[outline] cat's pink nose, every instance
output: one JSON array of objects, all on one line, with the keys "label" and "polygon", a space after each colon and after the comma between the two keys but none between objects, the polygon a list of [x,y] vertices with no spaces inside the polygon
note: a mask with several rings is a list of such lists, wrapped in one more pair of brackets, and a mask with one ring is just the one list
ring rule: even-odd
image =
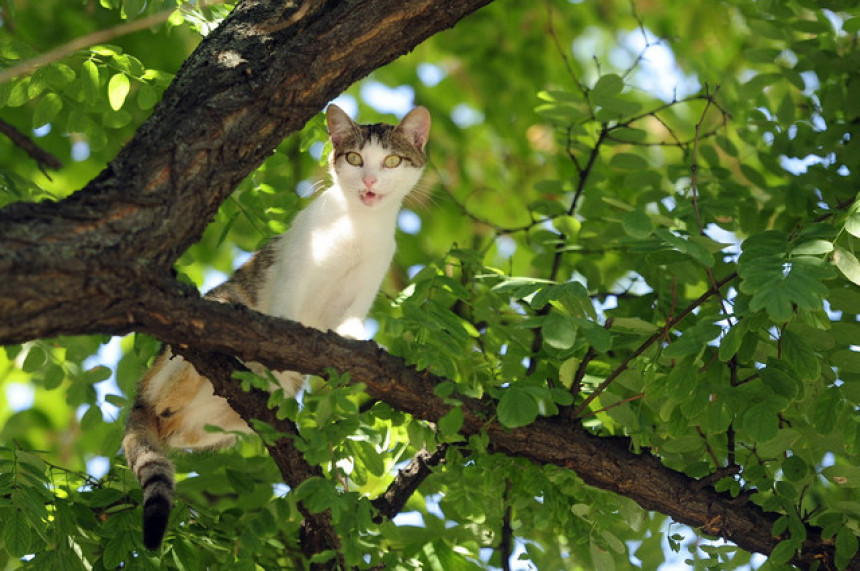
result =
[{"label": "cat's pink nose", "polygon": [[364,182],[365,186],[368,190],[372,188],[375,183],[377,182],[377,178],[371,175],[367,175],[362,178],[363,183]]}]

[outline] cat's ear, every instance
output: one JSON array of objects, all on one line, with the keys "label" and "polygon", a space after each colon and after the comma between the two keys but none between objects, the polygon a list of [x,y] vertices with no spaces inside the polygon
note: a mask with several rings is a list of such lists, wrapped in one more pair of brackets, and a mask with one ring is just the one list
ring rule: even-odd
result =
[{"label": "cat's ear", "polygon": [[357,131],[358,127],[346,113],[336,105],[332,104],[328,106],[326,113],[326,119],[330,138],[334,146],[338,146],[348,137]]},{"label": "cat's ear", "polygon": [[416,148],[423,151],[428,139],[431,122],[429,111],[423,105],[415,108],[405,115],[396,129],[404,134]]}]

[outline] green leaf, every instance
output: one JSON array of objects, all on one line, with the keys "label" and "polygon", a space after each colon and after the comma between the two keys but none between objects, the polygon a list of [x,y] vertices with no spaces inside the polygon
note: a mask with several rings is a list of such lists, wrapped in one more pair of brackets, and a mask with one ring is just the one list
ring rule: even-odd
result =
[{"label": "green leaf", "polygon": [[89,384],[94,384],[109,379],[112,374],[112,370],[108,367],[99,365],[91,368],[84,372],[82,379],[85,382]]},{"label": "green leaf", "polygon": [[797,546],[795,542],[788,540],[784,540],[777,544],[769,556],[768,562],[776,565],[780,565],[788,563],[794,555],[797,549]]},{"label": "green leaf", "polygon": [[833,255],[833,261],[836,266],[845,277],[854,283],[860,286],[860,263],[854,255],[841,247],[837,247]]},{"label": "green leaf", "polygon": [[84,94],[87,100],[92,101],[96,101],[99,99],[100,91],[100,82],[98,66],[91,60],[85,60],[82,65],[82,69],[81,80],[83,83]]},{"label": "green leaf", "polygon": [[553,402],[561,406],[568,406],[572,404],[574,399],[573,395],[567,390],[559,388],[550,389],[550,394]]},{"label": "green leaf", "polygon": [[842,526],[837,533],[835,546],[836,558],[836,564],[838,568],[844,568],[850,561],[857,552],[860,545],[857,537],[849,526]]},{"label": "green leaf", "polygon": [[97,406],[90,406],[81,419],[81,429],[87,431],[96,429],[104,420],[100,408]]},{"label": "green leaf", "polygon": [[[173,561],[179,570],[192,570],[200,568],[200,551],[185,538],[179,540],[175,540],[172,545],[171,553]],[[234,571],[237,568],[233,567]]]},{"label": "green leaf", "polygon": [[600,77],[591,92],[591,95],[596,103],[606,98],[620,94],[624,87],[624,83],[622,78],[616,74],[608,74]]},{"label": "green leaf", "polygon": [[800,382],[797,380],[786,370],[787,368],[784,364],[772,358],[768,360],[767,366],[760,371],[760,375],[763,383],[772,390],[774,394],[779,395],[788,399],[793,399],[798,393],[800,389]]},{"label": "green leaf", "polygon": [[368,441],[351,441],[353,449],[364,465],[371,474],[377,477],[381,477],[385,472],[385,466],[383,457],[373,444]]},{"label": "green leaf", "polygon": [[743,420],[743,426],[748,435],[756,442],[765,442],[775,437],[778,432],[778,419],[774,410],[770,407],[768,403],[759,403],[753,405],[744,413]]},{"label": "green leaf", "polygon": [[[824,435],[828,434],[834,429],[838,416],[836,413],[842,403],[842,398],[840,392],[834,386],[824,391],[815,401],[813,405],[812,417],[813,423],[818,433]],[[860,486],[860,474],[858,474],[857,484]]]},{"label": "green leaf", "polygon": [[598,121],[605,122],[618,120],[624,117],[628,117],[640,111],[642,105],[638,102],[618,97],[604,97],[596,99],[596,103],[601,108],[595,113],[595,117]]},{"label": "green leaf", "polygon": [[660,448],[664,453],[683,454],[697,452],[704,448],[704,444],[701,437],[695,436],[682,436],[667,439]]},{"label": "green leaf", "polygon": [[549,120],[564,123],[575,123],[587,117],[585,109],[577,105],[573,105],[566,103],[551,103],[547,104],[539,105],[535,108],[535,112]]},{"label": "green leaf", "polygon": [[558,313],[551,312],[544,320],[542,326],[542,333],[545,342],[552,347],[559,349],[569,349],[575,344],[577,330],[572,319],[558,314]]},{"label": "green leaf", "polygon": [[791,252],[792,255],[817,255],[830,253],[833,249],[833,243],[825,240],[808,240],[794,246]]},{"label": "green leaf", "polygon": [[65,371],[61,366],[53,363],[48,363],[43,373],[43,384],[46,389],[50,390],[58,388],[65,378]]},{"label": "green leaf", "polygon": [[860,17],[853,17],[846,20],[843,24],[843,30],[847,33],[852,34],[860,31]]},{"label": "green leaf", "polygon": [[576,236],[579,232],[581,228],[581,222],[572,216],[563,215],[558,217],[553,220],[553,227],[565,235],[565,237],[569,239]]},{"label": "green leaf", "polygon": [[113,569],[118,568],[125,558],[131,554],[135,547],[129,534],[120,532],[116,534],[108,540],[104,547],[103,559],[105,568]]},{"label": "green leaf", "polygon": [[508,388],[504,393],[497,408],[497,414],[500,423],[509,428],[515,428],[527,425],[533,422],[539,413],[539,407],[533,396],[515,385]]},{"label": "green leaf", "polygon": [[609,331],[595,322],[580,318],[574,318],[573,320],[578,326],[586,340],[596,351],[605,352],[611,348],[612,344],[612,335]]},{"label": "green leaf", "polygon": [[125,109],[121,109],[117,111],[109,111],[102,114],[102,125],[108,128],[112,128],[114,129],[123,127],[129,124],[133,118]]},{"label": "green leaf", "polygon": [[590,544],[590,553],[593,565],[592,569],[598,569],[602,571],[615,571],[615,561],[612,555],[608,551],[603,548],[596,542],[592,540]]},{"label": "green leaf", "polygon": [[842,373],[860,373],[860,352],[855,351],[848,349],[833,352],[830,357],[832,365],[838,368]]},{"label": "green leaf", "polygon": [[137,103],[140,108],[145,111],[153,108],[158,101],[159,97],[157,92],[149,85],[144,83],[139,85],[137,89]]},{"label": "green leaf", "polygon": [[713,256],[705,246],[695,241],[691,240],[687,242],[687,252],[695,261],[708,268],[713,267],[715,260]]},{"label": "green leaf", "polygon": [[609,162],[610,168],[626,170],[646,170],[650,164],[642,157],[635,154],[622,152],[612,156]]},{"label": "green leaf", "polygon": [[760,171],[753,168],[745,163],[741,163],[739,167],[744,176],[752,183],[759,188],[767,188],[768,186]]},{"label": "green leaf", "polygon": [[797,482],[804,479],[808,473],[808,469],[806,463],[802,459],[795,455],[793,455],[783,460],[781,467],[785,478],[790,481]]},{"label": "green leaf", "polygon": [[32,533],[28,519],[21,512],[17,511],[6,521],[3,528],[3,537],[4,547],[12,557],[20,558],[30,553],[30,547],[32,539]]},{"label": "green leaf", "polygon": [[633,238],[641,240],[650,236],[653,230],[653,225],[649,216],[640,210],[632,210],[622,220],[622,226],[625,232]]},{"label": "green leaf", "polygon": [[696,355],[700,353],[710,341],[718,337],[722,330],[721,326],[711,323],[704,322],[696,325],[686,330],[680,338],[672,343],[664,349],[663,354],[667,357],[676,359],[687,356]]},{"label": "green leaf", "polygon": [[749,327],[744,326],[742,320],[729,329],[725,336],[721,339],[719,350],[719,356],[720,360],[725,362],[730,360],[739,350],[744,337]]},{"label": "green leaf", "polygon": [[793,313],[792,299],[788,294],[783,287],[775,287],[769,291],[765,290],[757,293],[750,302],[750,309],[754,311],[765,309],[769,317],[778,323],[782,323],[786,322],[792,317]]},{"label": "green leaf", "polygon": [[785,331],[781,337],[782,349],[784,357],[804,380],[815,380],[820,374],[820,360],[810,345],[806,343],[802,337],[790,331]]},{"label": "green leaf", "polygon": [[845,222],[844,227],[845,231],[858,238],[860,238],[860,211],[848,217]]},{"label": "green leaf", "polygon": [[63,89],[71,83],[73,82],[76,76],[74,70],[66,64],[60,63],[55,63],[48,67],[46,71],[47,84],[49,88],[58,91]]},{"label": "green leaf", "polygon": [[110,107],[115,111],[119,110],[123,105],[130,89],[130,83],[128,77],[122,73],[117,73],[110,78],[108,85],[108,95]]},{"label": "green leaf", "polygon": [[33,345],[29,350],[25,359],[22,365],[22,370],[25,372],[30,373],[40,370],[47,362],[47,355],[40,345]]},{"label": "green leaf", "polygon": [[849,488],[860,488],[860,467],[841,465],[835,465],[824,468],[821,472],[823,476],[833,483],[840,487]]},{"label": "green leaf", "polygon": [[780,51],[772,48],[752,48],[746,50],[744,53],[749,61],[755,63],[759,63],[772,64],[779,55]]},{"label": "green leaf", "polygon": [[143,10],[146,5],[146,0],[123,0],[122,6],[122,10],[124,18],[133,18],[139,15]]},{"label": "green leaf", "polygon": [[551,179],[547,180],[541,180],[535,183],[534,187],[537,192],[541,194],[546,194],[557,195],[564,194],[567,190],[563,182],[556,179]]},{"label": "green leaf", "polygon": [[654,333],[658,328],[656,324],[638,318],[630,317],[615,317],[612,322],[611,330],[643,335]]},{"label": "green leaf", "polygon": [[458,406],[455,406],[447,413],[437,422],[437,426],[442,435],[446,436],[450,435],[454,435],[458,433],[462,426],[464,421],[464,417],[462,407]]},{"label": "green leaf", "polygon": [[55,93],[48,93],[40,99],[34,111],[33,115],[32,124],[34,128],[40,127],[49,123],[53,120],[62,109],[63,102],[60,96]]}]

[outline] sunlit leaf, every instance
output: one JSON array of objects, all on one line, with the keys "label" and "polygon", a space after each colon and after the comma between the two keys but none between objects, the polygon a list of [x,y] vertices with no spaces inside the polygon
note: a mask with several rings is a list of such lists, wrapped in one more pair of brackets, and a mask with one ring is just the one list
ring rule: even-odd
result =
[{"label": "sunlit leaf", "polygon": [[121,73],[117,73],[112,76],[108,84],[108,97],[111,108],[115,111],[119,110],[123,105],[130,90],[130,82],[127,75]]},{"label": "sunlit leaf", "polygon": [[860,285],[860,261],[850,252],[842,248],[836,248],[833,257],[834,264],[844,276],[855,284]]}]

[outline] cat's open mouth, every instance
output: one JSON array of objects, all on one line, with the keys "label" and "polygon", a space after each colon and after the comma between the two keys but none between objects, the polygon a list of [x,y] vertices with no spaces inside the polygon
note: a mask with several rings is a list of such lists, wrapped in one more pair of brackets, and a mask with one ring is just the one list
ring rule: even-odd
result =
[{"label": "cat's open mouth", "polygon": [[359,192],[359,196],[361,200],[364,204],[368,206],[372,206],[376,204],[382,200],[383,196],[368,190],[363,190]]}]

